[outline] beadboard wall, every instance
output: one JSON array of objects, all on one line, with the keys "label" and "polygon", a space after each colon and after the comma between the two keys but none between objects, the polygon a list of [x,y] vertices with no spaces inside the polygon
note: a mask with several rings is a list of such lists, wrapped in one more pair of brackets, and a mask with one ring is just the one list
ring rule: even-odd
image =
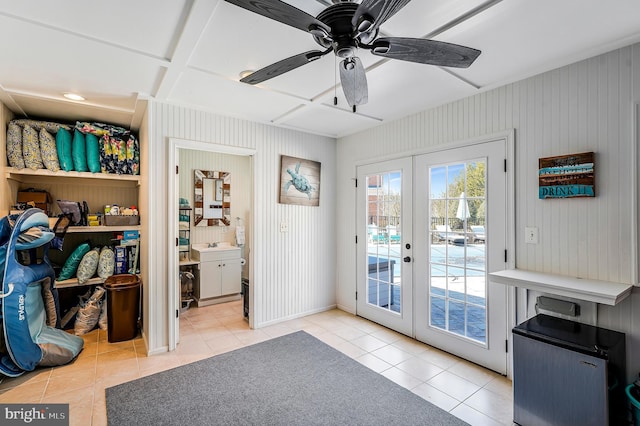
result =
[{"label": "beadboard wall", "polygon": [[[637,208],[630,193],[638,165],[635,103],[640,102],[640,43],[410,116],[361,133],[338,139],[337,163],[338,205],[342,206],[337,229],[337,305],[348,311],[355,312],[355,251],[353,239],[355,232],[355,191],[352,181],[356,172],[356,165],[424,151],[436,146],[478,137],[515,128],[516,228],[516,260],[517,268],[600,280],[633,283],[637,281],[637,252],[632,244],[638,225]],[[588,151],[596,152],[596,198],[538,200],[538,158]],[[627,333],[627,354],[640,353],[640,288],[635,288],[632,296],[615,307],[599,306],[598,325]],[[524,244],[524,226],[538,227],[540,244]],[[628,356],[628,372],[630,378],[640,371],[640,357]]]},{"label": "beadboard wall", "polygon": [[[251,149],[256,152],[253,158],[253,212],[250,213],[253,233],[253,272],[250,279],[254,297],[253,321],[256,328],[303,315],[328,309],[335,306],[335,262],[336,190],[335,183],[336,145],[334,139],[227,117],[174,105],[151,102],[150,107],[149,130],[150,134],[149,185],[150,208],[152,213],[149,249],[150,274],[149,278],[150,304],[155,305],[156,312],[151,318],[153,328],[149,337],[149,352],[156,352],[168,345],[167,291],[171,282],[167,276],[166,244],[176,236],[166,236],[168,208],[176,208],[167,201],[167,174],[175,169],[167,164],[168,152],[168,138],[177,138]],[[280,155],[294,156],[321,162],[320,207],[312,207],[278,204]],[[280,233],[280,225],[283,221],[288,223],[288,232]]]},{"label": "beadboard wall", "polygon": [[154,304],[155,300],[154,294],[158,290],[154,288],[154,292],[148,291],[154,287],[151,279],[153,275],[152,264],[157,268],[157,263],[150,256],[151,237],[155,231],[152,226],[153,215],[150,214],[150,199],[149,195],[150,187],[150,173],[157,167],[151,167],[151,162],[149,128],[151,121],[149,103],[146,102],[138,135],[140,146],[140,163],[141,167],[138,196],[138,204],[140,217],[141,237],[140,260],[143,289],[142,313],[143,317],[142,325],[143,333],[147,348],[158,347],[157,333],[152,333],[155,329],[155,324],[151,324],[151,318],[156,318],[159,313],[158,306]]}]

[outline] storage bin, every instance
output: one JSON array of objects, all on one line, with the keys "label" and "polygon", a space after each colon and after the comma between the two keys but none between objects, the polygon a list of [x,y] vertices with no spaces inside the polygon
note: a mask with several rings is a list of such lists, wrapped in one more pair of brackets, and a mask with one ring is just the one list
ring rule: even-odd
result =
[{"label": "storage bin", "polygon": [[108,343],[125,341],[136,337],[138,332],[138,322],[140,311],[140,295],[141,281],[138,275],[122,274],[109,276],[105,281],[104,285],[107,292],[107,313],[108,335]]},{"label": "storage bin", "polygon": [[139,225],[139,220],[140,216],[138,215],[127,216],[121,215],[104,215],[104,226],[126,226]]}]

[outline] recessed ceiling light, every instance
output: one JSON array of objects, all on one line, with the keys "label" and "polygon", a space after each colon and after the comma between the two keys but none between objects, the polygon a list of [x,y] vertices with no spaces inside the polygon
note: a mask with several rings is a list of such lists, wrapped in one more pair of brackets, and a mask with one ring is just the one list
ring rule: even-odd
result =
[{"label": "recessed ceiling light", "polygon": [[252,70],[244,70],[239,73],[240,78],[242,79],[254,73],[256,71]]},{"label": "recessed ceiling light", "polygon": [[68,99],[76,101],[84,101],[85,99],[85,98],[77,94],[71,93],[64,93],[64,97],[65,97]]}]

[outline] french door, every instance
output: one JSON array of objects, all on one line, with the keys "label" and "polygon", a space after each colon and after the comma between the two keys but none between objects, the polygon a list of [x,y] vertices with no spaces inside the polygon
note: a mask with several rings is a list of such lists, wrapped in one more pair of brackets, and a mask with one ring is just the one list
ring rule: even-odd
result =
[{"label": "french door", "polygon": [[507,362],[506,346],[507,338],[507,291],[504,285],[489,282],[488,273],[505,268],[505,251],[507,247],[507,179],[503,164],[506,156],[504,139],[415,157],[414,177],[416,189],[414,198],[416,239],[414,272],[415,300],[415,338],[501,373],[506,374]]},{"label": "french door", "polygon": [[[507,178],[504,168],[506,142],[502,139],[358,168],[358,291],[357,314],[434,346],[504,374],[507,367],[506,341],[507,337],[507,291],[505,286],[488,282],[488,273],[505,268],[505,251],[507,247]],[[367,235],[366,244],[361,243],[360,235]]]},{"label": "french door", "polygon": [[359,238],[357,257],[357,311],[359,315],[407,335],[412,335],[413,308],[413,290],[411,261],[413,256],[411,243],[412,231],[412,157],[358,167],[358,217],[357,222]]}]

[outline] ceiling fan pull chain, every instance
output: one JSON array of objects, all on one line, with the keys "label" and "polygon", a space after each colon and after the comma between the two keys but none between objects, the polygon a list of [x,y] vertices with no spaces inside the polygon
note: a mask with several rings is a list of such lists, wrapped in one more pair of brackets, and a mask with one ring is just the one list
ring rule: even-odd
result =
[{"label": "ceiling fan pull chain", "polygon": [[336,55],[335,57],[334,55],[334,98],[333,102],[334,106],[338,106],[337,89],[337,68],[338,64]]}]

